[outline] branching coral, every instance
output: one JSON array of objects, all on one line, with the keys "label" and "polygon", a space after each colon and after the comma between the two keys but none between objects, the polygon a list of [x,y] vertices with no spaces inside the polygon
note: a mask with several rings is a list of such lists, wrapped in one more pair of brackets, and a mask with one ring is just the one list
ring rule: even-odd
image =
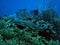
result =
[{"label": "branching coral", "polygon": [[[51,21],[50,18],[52,18],[49,16],[48,18],[49,18],[46,22],[45,17],[43,15],[44,19],[40,19],[40,17],[38,15],[37,18],[34,18],[34,17],[29,17],[26,15],[26,12],[22,12],[23,15],[21,15],[23,18],[22,18],[21,19],[19,18],[19,19],[13,19],[12,15],[10,18],[9,16],[5,17],[4,18],[0,19],[0,45],[59,45],[60,42],[59,41],[58,39],[56,39],[56,36],[57,36],[57,32],[56,32],[56,29],[54,27],[59,25],[54,25],[54,24],[57,24],[56,22],[58,22],[59,23],[59,21],[57,19],[54,18],[55,20],[54,20],[55,21],[54,24],[49,22],[49,21]],[[46,14],[46,12],[44,12],[44,15],[46,14],[46,15],[50,15],[50,13],[49,14]],[[21,13],[19,12],[19,17]],[[23,13],[25,13],[24,15]],[[25,15],[26,17],[24,17]],[[37,18],[39,18],[37,19]],[[41,17],[42,17],[42,16]],[[47,17],[47,16],[46,16]],[[38,20],[39,19],[39,20]]]}]

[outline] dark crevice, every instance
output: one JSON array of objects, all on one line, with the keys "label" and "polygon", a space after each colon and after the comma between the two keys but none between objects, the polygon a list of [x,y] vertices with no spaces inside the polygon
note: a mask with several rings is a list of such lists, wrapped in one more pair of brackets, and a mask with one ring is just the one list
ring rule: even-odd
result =
[{"label": "dark crevice", "polygon": [[16,24],[16,26],[20,29],[25,29],[27,27],[20,25]]}]

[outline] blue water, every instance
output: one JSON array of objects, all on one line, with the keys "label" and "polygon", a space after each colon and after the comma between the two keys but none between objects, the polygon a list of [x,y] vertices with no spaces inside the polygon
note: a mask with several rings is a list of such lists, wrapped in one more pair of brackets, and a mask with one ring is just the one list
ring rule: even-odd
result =
[{"label": "blue water", "polygon": [[60,0],[0,0],[0,15],[3,14],[14,14],[20,9],[26,8],[28,12],[29,11],[32,10],[36,8],[38,8],[38,9],[41,13],[41,11],[48,8],[49,7],[55,9],[58,14],[60,14]]}]

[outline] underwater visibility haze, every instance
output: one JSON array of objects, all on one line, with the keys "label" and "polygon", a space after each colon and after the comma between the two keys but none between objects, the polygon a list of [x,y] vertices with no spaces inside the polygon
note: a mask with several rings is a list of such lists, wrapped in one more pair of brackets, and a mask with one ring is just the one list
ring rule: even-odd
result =
[{"label": "underwater visibility haze", "polygon": [[60,3],[60,0],[0,0],[0,45],[60,45],[60,5],[59,7]]},{"label": "underwater visibility haze", "polygon": [[59,10],[60,6],[60,0],[0,0],[0,14],[6,14],[4,13],[10,14],[14,14],[15,13],[20,9],[26,8],[28,11],[32,10],[36,8],[37,8],[41,11],[44,9],[49,8],[47,7],[55,9],[57,12],[58,13],[60,13],[60,8]]}]

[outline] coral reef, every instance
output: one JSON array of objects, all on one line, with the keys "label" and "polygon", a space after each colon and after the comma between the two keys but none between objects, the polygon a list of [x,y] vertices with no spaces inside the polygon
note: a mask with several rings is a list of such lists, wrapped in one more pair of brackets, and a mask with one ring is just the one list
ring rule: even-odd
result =
[{"label": "coral reef", "polygon": [[17,18],[19,19],[14,18],[11,16],[6,16],[1,18],[0,21],[0,45],[60,45],[60,40],[59,42],[60,36],[59,38],[59,33],[58,33],[60,29],[60,20],[59,22],[60,16],[59,18],[55,16],[55,12],[50,10],[51,9],[46,10],[42,13],[42,17],[39,13],[38,10],[34,10],[33,13],[34,14],[31,14],[27,13],[25,9],[22,9],[24,10],[20,10],[19,13],[18,11],[16,15],[20,16]]}]

